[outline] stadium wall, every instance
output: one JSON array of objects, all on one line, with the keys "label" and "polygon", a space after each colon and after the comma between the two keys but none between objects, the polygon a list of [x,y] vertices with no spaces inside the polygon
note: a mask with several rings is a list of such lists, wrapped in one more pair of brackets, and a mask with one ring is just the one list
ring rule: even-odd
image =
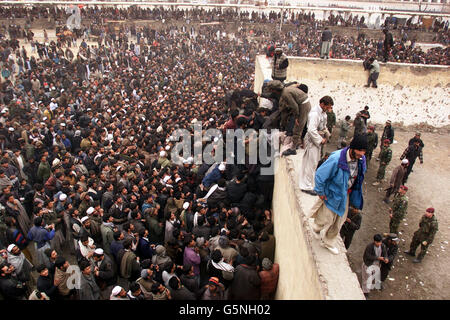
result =
[{"label": "stadium wall", "polygon": [[[383,124],[389,119],[398,126],[416,126],[425,125],[431,127],[440,128],[450,126],[450,109],[447,104],[450,99],[450,75],[449,66],[399,63],[380,63],[381,68],[377,89],[363,87],[367,82],[368,72],[364,71],[361,60],[346,60],[334,59],[324,60],[319,58],[289,57],[289,65],[287,75],[287,81],[296,80],[309,86],[309,98],[314,106],[325,95],[330,95],[334,101],[334,110],[338,120],[350,115],[353,119],[356,113],[368,104],[371,117],[368,121],[372,124]],[[256,57],[255,68],[255,92],[260,92],[264,80],[271,79],[271,70],[270,61],[263,54]]]}]

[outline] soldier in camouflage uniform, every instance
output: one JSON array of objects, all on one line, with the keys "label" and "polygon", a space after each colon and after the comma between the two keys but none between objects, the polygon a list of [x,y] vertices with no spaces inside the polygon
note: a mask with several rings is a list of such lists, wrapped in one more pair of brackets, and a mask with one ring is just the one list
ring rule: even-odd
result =
[{"label": "soldier in camouflage uniform", "polygon": [[327,112],[327,124],[326,126],[331,135],[332,131],[332,130],[336,123],[336,116],[332,108]]},{"label": "soldier in camouflage uniform", "polygon": [[389,225],[390,229],[390,233],[398,233],[398,228],[401,222],[407,214],[408,203],[408,199],[406,195],[408,188],[405,186],[401,186],[397,194],[395,195],[392,206],[390,209],[390,221]]},{"label": "soldier in camouflage uniform", "polygon": [[368,165],[372,157],[373,151],[377,146],[378,144],[378,136],[376,132],[373,130],[375,130],[374,126],[370,126],[369,125],[367,134],[368,148],[366,152],[366,156],[367,164]]},{"label": "soldier in camouflage uniform", "polygon": [[383,139],[383,144],[382,149],[380,153],[380,164],[379,169],[377,173],[376,182],[373,183],[373,185],[377,185],[384,179],[385,173],[386,168],[392,158],[392,151],[390,147],[390,140],[386,139],[384,141]]},{"label": "soldier in camouflage uniform", "polygon": [[418,246],[421,245],[421,250],[417,258],[412,261],[415,263],[420,263],[424,256],[426,255],[428,248],[433,241],[436,233],[438,230],[438,222],[435,216],[434,212],[434,208],[428,208],[425,214],[423,215],[419,224],[419,229],[415,232],[412,240],[410,246],[410,250],[404,252],[411,256],[415,257],[415,253]]}]

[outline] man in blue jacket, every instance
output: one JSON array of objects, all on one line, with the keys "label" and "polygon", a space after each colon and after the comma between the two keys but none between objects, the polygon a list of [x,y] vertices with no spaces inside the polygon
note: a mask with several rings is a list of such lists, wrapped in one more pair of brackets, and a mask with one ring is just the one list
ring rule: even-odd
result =
[{"label": "man in blue jacket", "polygon": [[321,240],[321,244],[335,254],[340,253],[335,245],[335,241],[343,224],[346,220],[349,203],[355,208],[361,210],[363,206],[362,185],[366,168],[366,160],[364,155],[367,148],[367,139],[366,135],[363,135],[354,137],[349,147],[333,152],[329,157],[317,170],[315,176],[315,186],[314,190],[320,198],[312,209],[314,221],[312,227],[316,238]]}]

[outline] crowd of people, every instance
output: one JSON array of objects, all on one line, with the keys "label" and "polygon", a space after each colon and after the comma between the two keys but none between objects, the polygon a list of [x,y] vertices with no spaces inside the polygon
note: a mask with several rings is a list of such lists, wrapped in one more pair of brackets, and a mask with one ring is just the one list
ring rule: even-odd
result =
[{"label": "crowd of people", "polygon": [[[216,163],[211,166],[188,156],[181,164],[171,160],[171,151],[175,145],[172,134],[175,129],[193,130],[193,123],[201,123],[204,130],[211,129],[260,128],[262,116],[253,97],[246,99],[252,85],[253,63],[251,57],[257,54],[248,41],[217,39],[215,27],[204,26],[196,37],[188,33],[150,32],[150,50],[138,51],[130,38],[110,36],[107,45],[88,47],[82,40],[79,51],[70,61],[53,40],[32,55],[22,46],[17,56],[5,42],[2,49],[15,57],[11,74],[2,84],[0,128],[2,228],[1,232],[2,254],[0,288],[4,299],[42,298],[59,299],[272,299],[277,285],[278,267],[274,262],[274,243],[271,207],[273,175],[261,175],[261,164]],[[75,266],[81,271],[79,285],[67,283]]]},{"label": "crowd of people", "polygon": [[[361,227],[364,198],[362,189],[368,169],[374,167],[372,158],[376,148],[380,144],[380,151],[376,159],[379,163],[374,186],[384,184],[386,169],[393,158],[391,146],[394,142],[394,129],[391,121],[387,119],[380,140],[369,120],[371,116],[367,105],[352,118],[348,115],[338,123],[333,108],[334,102],[332,97],[324,96],[319,100],[319,104],[314,106],[309,102],[307,86],[296,82],[284,83],[289,62],[288,57],[280,50],[275,49],[272,59],[272,80],[266,83],[266,88],[270,91],[261,93],[262,98],[270,100],[276,108],[269,118],[269,124],[281,130],[282,156],[296,155],[298,150],[304,149],[299,175],[299,186],[302,192],[314,197],[314,202],[308,216],[314,219],[310,226],[314,236],[322,246],[334,254],[340,254],[336,240],[341,237],[347,250],[350,246],[354,235]],[[399,239],[399,227],[408,212],[407,182],[417,158],[423,165],[423,149],[425,145],[421,138],[421,133],[417,132],[409,141],[407,147],[399,157],[400,163],[394,169],[385,189],[386,193],[383,202],[389,205],[389,225],[385,228],[389,233],[374,235],[374,240],[365,248],[361,272],[361,288],[367,298],[372,289],[382,289],[397,256]],[[435,209],[430,207],[426,209],[419,224],[419,228],[413,235],[409,249],[406,254],[414,257],[413,263],[421,263],[434,239],[438,226]],[[322,155],[333,134],[333,129],[336,125],[339,130],[337,150]],[[418,246],[422,248],[416,256]],[[353,126],[353,134],[349,132]],[[393,194],[395,199],[389,200]]]},{"label": "crowd of people", "polygon": [[[254,56],[264,51],[271,36],[247,38],[248,30],[242,28],[232,37],[224,36],[219,25],[192,26],[188,25],[157,30],[146,28],[131,30],[125,25],[119,29],[103,27],[98,43],[89,45],[84,39],[72,39],[72,46],[63,46],[60,41],[38,42],[28,51],[18,38],[5,38],[1,41],[2,69],[0,120],[0,201],[1,205],[0,236],[1,247],[0,270],[0,289],[3,299],[162,300],[172,299],[217,300],[273,299],[276,290],[279,268],[274,262],[275,248],[271,207],[274,174],[261,174],[267,164],[248,162],[249,148],[245,163],[231,162],[203,163],[190,156],[178,163],[170,156],[176,145],[173,134],[176,129],[186,129],[193,135],[198,122],[203,130],[218,128],[225,138],[228,129],[280,129],[285,132],[284,143],[291,144],[291,155],[299,147],[317,144],[309,114],[320,117],[320,123],[327,119],[321,112],[331,110],[334,101],[328,95],[321,100],[321,111],[307,101],[308,88],[300,83],[284,84],[285,73],[276,74],[280,79],[264,83],[261,98],[267,100],[263,108],[258,105],[258,97],[253,91]],[[319,55],[319,31],[309,28],[307,48],[315,48],[308,54]],[[304,40],[299,37],[292,48],[287,41],[292,34],[286,34],[277,39],[286,45],[286,52],[304,49]],[[316,147],[306,174],[310,179],[320,157],[321,149]],[[203,141],[195,147],[206,149],[209,141]],[[130,9],[123,18],[135,17]],[[234,144],[247,144],[248,140],[238,140]]]},{"label": "crowd of people", "polygon": [[[314,12],[310,13],[293,13],[283,20],[285,24],[295,26],[295,31],[289,31],[284,34],[274,34],[270,31],[258,30],[252,30],[254,36],[258,36],[258,42],[276,41],[286,46],[286,53],[291,55],[315,57],[320,56],[321,32],[325,26],[357,27],[359,31],[358,37],[335,35],[331,49],[331,57],[341,59],[359,59],[363,60],[372,55],[381,53],[384,40],[367,38],[363,28],[367,27],[363,16],[351,15],[346,20],[340,15],[331,15],[324,21],[316,20]],[[234,21],[240,23],[251,22],[257,25],[272,25],[278,23],[281,19],[281,13],[272,11],[268,14],[253,12],[231,10],[213,9],[209,11],[202,9],[185,10],[181,9],[145,8],[136,7],[124,8],[107,7],[101,8],[93,6],[81,8],[82,19],[94,19],[102,24],[108,19],[128,21],[135,19],[146,19],[163,21],[168,24],[183,20],[188,23],[199,22],[207,23],[215,21],[228,22]],[[407,20],[404,26],[400,26],[387,18],[383,25],[387,28],[401,29],[401,38],[395,40],[389,61],[425,64],[438,64],[449,65],[449,54],[448,50],[449,38],[448,23],[437,21],[429,31],[435,35],[434,40],[443,44],[445,46],[430,49],[426,52],[416,46],[416,38],[408,39],[408,31],[419,29],[418,25],[411,23],[411,19]],[[48,18],[65,24],[68,15],[65,8],[46,9],[32,10],[18,7],[2,8],[4,16],[15,17],[26,17],[27,21],[20,35],[32,40],[32,37],[27,30],[34,18]],[[85,26],[85,35],[103,33],[95,26]],[[130,33],[136,27],[130,26]],[[3,35],[8,28],[4,27]],[[13,29],[19,27],[14,25]]]}]

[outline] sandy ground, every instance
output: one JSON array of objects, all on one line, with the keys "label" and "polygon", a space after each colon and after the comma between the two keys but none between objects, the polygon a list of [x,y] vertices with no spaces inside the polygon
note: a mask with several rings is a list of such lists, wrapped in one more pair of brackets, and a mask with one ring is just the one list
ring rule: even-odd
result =
[{"label": "sandy ground", "polygon": [[[396,299],[406,300],[411,299],[450,299],[450,259],[448,243],[450,239],[450,213],[448,209],[448,186],[450,182],[450,164],[446,161],[450,160],[450,136],[436,133],[422,133],[422,139],[425,143],[423,165],[417,160],[409,177],[407,185],[409,189],[407,194],[409,199],[408,212],[406,217],[399,229],[399,252],[387,280],[385,289],[381,291],[373,290],[370,294],[369,299],[379,300]],[[379,164],[373,157],[366,175],[364,188],[365,194],[362,223],[361,228],[355,234],[347,254],[352,269],[361,281],[362,256],[366,245],[373,241],[373,234],[389,232],[389,226],[388,205],[382,201],[385,194],[384,189],[389,185],[387,181],[377,186],[372,185],[375,179]],[[413,258],[404,254],[403,251],[408,250],[413,234],[418,228],[418,224],[426,208],[433,206],[436,210],[436,214],[439,224],[439,229],[434,240],[421,264],[412,263]],[[385,180],[390,179],[392,171],[400,162],[399,158],[405,149],[410,138],[414,137],[414,132],[402,132],[398,129],[395,133],[396,143],[392,144],[393,158],[386,171]],[[327,151],[334,150],[338,133],[335,129],[331,143],[327,145]],[[380,151],[378,147],[374,154],[376,157]],[[382,132],[378,131],[380,137]]]}]

